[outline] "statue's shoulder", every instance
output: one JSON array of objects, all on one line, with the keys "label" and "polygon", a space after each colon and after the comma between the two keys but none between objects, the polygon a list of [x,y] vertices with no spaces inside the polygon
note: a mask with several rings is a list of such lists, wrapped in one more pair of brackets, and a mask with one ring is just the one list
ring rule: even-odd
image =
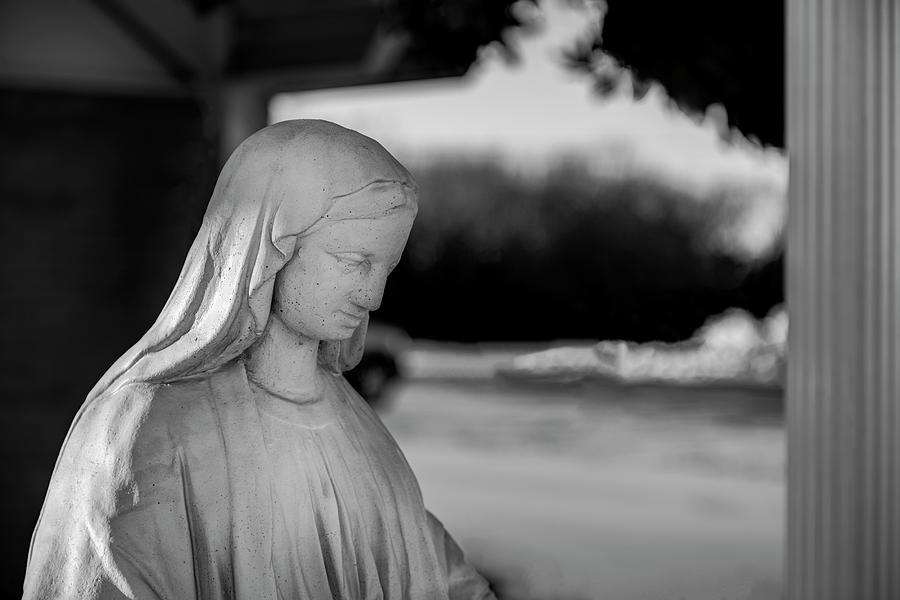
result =
[{"label": "statue's shoulder", "polygon": [[169,383],[129,383],[103,393],[87,402],[77,416],[66,444],[68,450],[81,454],[94,452],[101,456],[123,459],[141,464],[149,457],[161,458],[170,455],[180,446],[188,447],[204,442],[202,432],[215,429],[215,416],[212,409],[210,386],[203,378]]},{"label": "statue's shoulder", "polygon": [[[107,585],[110,574],[141,573],[135,576],[140,589],[151,580],[160,590],[180,581],[194,582],[189,569],[178,571],[191,563],[191,540],[183,534],[188,530],[187,506],[208,506],[226,510],[214,503],[215,493],[227,487],[221,456],[220,435],[204,404],[206,394],[202,381],[167,384],[131,383],[114,388],[89,399],[75,418],[54,471],[33,540],[26,587],[50,589],[62,585],[65,593],[38,593],[32,597],[75,597],[71,590],[79,586]],[[168,592],[159,597],[188,597],[183,593]],[[64,572],[69,579],[63,582],[59,574]],[[189,481],[191,497],[185,496]]]},{"label": "statue's shoulder", "polygon": [[84,416],[102,420],[119,425],[126,421],[136,417],[145,422],[149,419],[150,425],[160,419],[175,418],[183,418],[202,410],[209,402],[211,391],[206,379],[195,379],[172,382],[160,383],[133,382],[106,391],[86,404],[84,410]]}]

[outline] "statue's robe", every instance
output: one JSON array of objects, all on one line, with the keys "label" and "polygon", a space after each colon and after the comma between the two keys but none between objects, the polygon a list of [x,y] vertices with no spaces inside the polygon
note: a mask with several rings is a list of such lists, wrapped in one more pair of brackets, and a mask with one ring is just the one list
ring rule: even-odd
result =
[{"label": "statue's robe", "polygon": [[167,384],[130,384],[90,401],[75,422],[61,453],[31,545],[24,598],[98,599],[117,598],[186,600],[195,599],[461,599],[494,598],[486,582],[464,562],[462,553],[437,520],[426,511],[416,479],[398,447],[377,416],[341,377],[328,375],[323,401],[300,405],[251,390],[242,361],[237,360],[208,377]]}]

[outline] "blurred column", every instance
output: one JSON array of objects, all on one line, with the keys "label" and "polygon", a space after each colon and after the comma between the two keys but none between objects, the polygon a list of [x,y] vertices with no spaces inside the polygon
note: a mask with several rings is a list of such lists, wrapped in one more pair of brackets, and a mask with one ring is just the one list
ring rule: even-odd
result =
[{"label": "blurred column", "polygon": [[787,598],[791,600],[900,600],[900,198],[900,4],[895,0],[788,0],[787,39],[788,145],[791,164],[788,245],[788,300],[790,312],[788,399],[788,465]]},{"label": "blurred column", "polygon": [[270,96],[261,86],[254,82],[243,82],[237,81],[223,84],[221,88],[221,96],[220,107],[221,112],[220,163],[224,163],[236,147],[250,135],[268,124],[268,104]]}]

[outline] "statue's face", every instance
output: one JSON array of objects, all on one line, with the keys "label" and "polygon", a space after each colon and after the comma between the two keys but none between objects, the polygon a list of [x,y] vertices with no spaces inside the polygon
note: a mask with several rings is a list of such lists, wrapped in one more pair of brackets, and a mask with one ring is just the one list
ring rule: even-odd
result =
[{"label": "statue's face", "polygon": [[387,278],[400,259],[412,226],[414,213],[408,209],[376,219],[351,219],[332,222],[301,238],[295,256],[277,275],[271,313],[297,334],[313,339],[330,341],[350,338],[368,312],[376,310],[380,306]]}]

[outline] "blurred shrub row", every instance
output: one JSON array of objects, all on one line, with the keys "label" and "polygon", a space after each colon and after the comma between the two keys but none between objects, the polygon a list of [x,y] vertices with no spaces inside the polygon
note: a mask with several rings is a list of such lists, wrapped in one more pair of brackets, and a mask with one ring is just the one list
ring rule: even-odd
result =
[{"label": "blurred shrub row", "polygon": [[421,189],[419,214],[403,261],[391,277],[380,317],[404,328],[415,337],[464,341],[573,339],[584,338],[675,341],[686,338],[711,315],[739,306],[760,317],[783,299],[782,252],[749,263],[718,251],[711,241],[734,204],[722,198],[697,198],[644,176],[596,177],[574,162],[564,163],[539,178],[514,175],[494,162],[454,160],[439,161],[416,173]]}]

